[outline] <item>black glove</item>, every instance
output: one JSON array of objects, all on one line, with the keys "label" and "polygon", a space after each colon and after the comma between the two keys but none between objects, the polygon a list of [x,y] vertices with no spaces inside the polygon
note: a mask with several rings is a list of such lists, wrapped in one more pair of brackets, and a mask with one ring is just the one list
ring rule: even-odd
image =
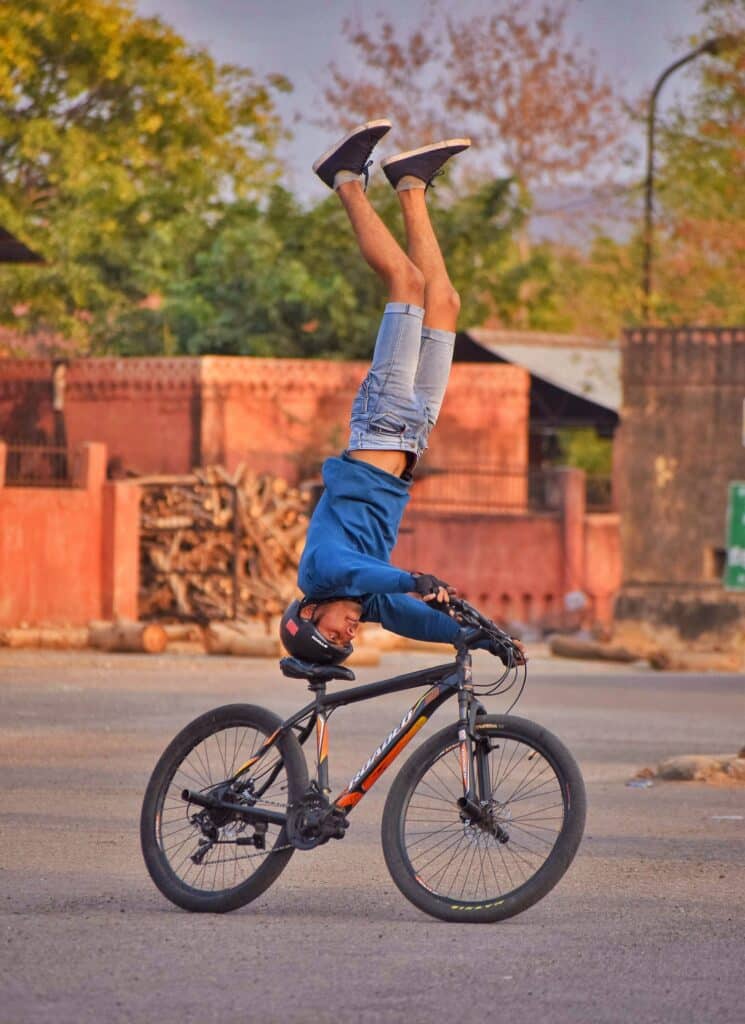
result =
[{"label": "black glove", "polygon": [[502,640],[492,636],[484,646],[491,654],[499,658],[506,667],[524,664],[525,660],[523,653],[519,647],[508,639]]},{"label": "black glove", "polygon": [[416,573],[412,573],[415,581],[414,591],[419,595],[425,597],[439,594],[440,587],[449,592],[454,592],[454,588],[450,585],[432,574]]}]

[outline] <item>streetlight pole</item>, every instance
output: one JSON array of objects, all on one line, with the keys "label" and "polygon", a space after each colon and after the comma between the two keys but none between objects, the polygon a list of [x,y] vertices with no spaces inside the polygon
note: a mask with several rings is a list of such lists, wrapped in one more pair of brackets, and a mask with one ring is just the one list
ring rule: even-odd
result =
[{"label": "streetlight pole", "polygon": [[667,67],[660,75],[656,81],[650,96],[647,115],[647,160],[645,184],[644,229],[643,241],[642,318],[646,322],[649,317],[650,300],[652,284],[652,270],[654,223],[654,142],[656,105],[658,96],[662,86],[669,76],[679,68],[705,53],[715,55],[732,42],[730,37],[723,36],[709,39]]}]

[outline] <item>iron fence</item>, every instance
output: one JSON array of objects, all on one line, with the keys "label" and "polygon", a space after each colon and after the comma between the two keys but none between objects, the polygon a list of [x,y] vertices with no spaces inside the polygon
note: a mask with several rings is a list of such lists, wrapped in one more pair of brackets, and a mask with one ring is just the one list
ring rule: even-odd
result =
[{"label": "iron fence", "polygon": [[[415,474],[416,485],[412,493],[412,502],[422,508],[478,513],[557,513],[562,505],[558,470],[554,468],[512,470],[481,465],[435,467],[424,464]],[[587,475],[586,480],[586,506],[588,511],[611,511],[613,507],[611,478]]]},{"label": "iron fence", "polygon": [[5,485],[11,487],[72,487],[71,461],[67,448],[60,445],[43,445],[7,440],[6,446]]},{"label": "iron fence", "polygon": [[588,511],[597,512],[608,512],[615,511],[615,504],[612,485],[612,477],[605,475],[588,475],[586,477],[586,506]]}]

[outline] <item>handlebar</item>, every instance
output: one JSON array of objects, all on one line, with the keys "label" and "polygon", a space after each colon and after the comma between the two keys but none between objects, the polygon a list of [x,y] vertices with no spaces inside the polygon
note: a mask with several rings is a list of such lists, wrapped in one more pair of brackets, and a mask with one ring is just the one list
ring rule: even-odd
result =
[{"label": "handlebar", "polygon": [[491,620],[486,617],[464,599],[456,596],[451,596],[449,603],[455,614],[456,619],[464,626],[478,627],[488,635],[507,642],[511,642],[512,638]]},{"label": "handlebar", "polygon": [[449,602],[451,611],[464,628],[464,632],[461,637],[460,646],[470,649],[474,648],[483,640],[495,640],[504,653],[499,655],[505,666],[525,665],[525,655],[520,646],[511,636],[462,598],[452,595]]}]

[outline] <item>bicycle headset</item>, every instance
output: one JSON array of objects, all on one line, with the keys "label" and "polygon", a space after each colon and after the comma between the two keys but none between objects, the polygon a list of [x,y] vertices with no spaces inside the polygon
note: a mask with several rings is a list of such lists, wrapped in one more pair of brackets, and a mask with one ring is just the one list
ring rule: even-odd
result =
[{"label": "bicycle headset", "polygon": [[321,601],[305,598],[301,600],[294,600],[285,611],[280,624],[280,636],[282,643],[291,656],[303,661],[330,665],[339,664],[352,654],[353,644],[337,645],[330,642],[317,628],[312,620],[301,617],[301,612],[304,607],[310,604],[318,605],[328,603],[339,598],[327,598]]}]

